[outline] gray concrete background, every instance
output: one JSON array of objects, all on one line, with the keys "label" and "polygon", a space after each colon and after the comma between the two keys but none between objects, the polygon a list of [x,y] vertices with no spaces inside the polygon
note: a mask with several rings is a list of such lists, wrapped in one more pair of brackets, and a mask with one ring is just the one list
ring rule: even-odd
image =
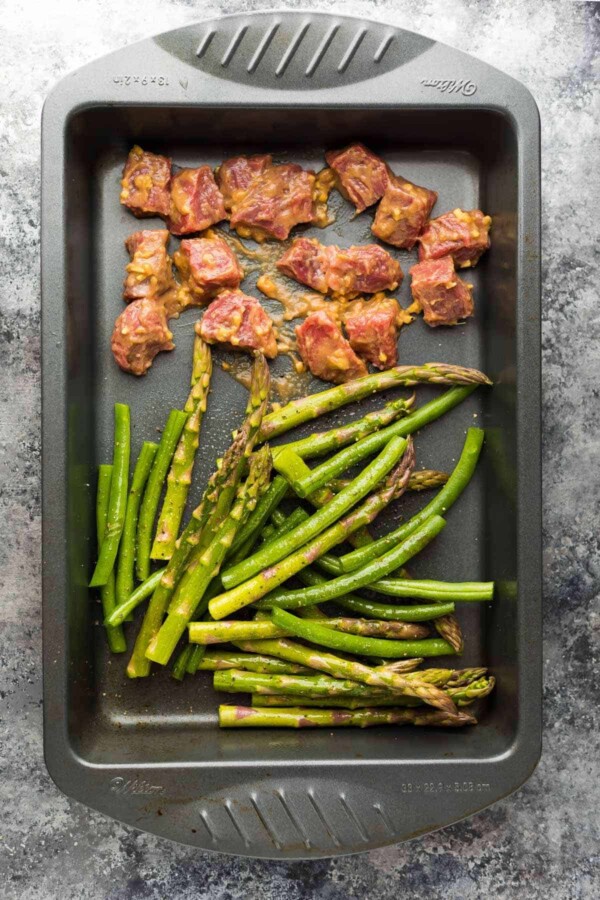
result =
[{"label": "gray concrete background", "polygon": [[373,17],[412,29],[473,54],[524,81],[538,101],[543,122],[544,365],[545,661],[545,743],[542,763],[520,792],[467,821],[416,841],[356,857],[322,862],[285,864],[239,860],[197,852],[126,828],[66,799],[49,780],[42,758],[40,583],[39,131],[42,100],[58,78],[89,60],[140,38],[222,12],[284,5],[279,3],[200,3],[172,0],[45,0],[1,1],[0,6],[0,107],[0,583],[2,594],[0,663],[0,872],[5,900],[99,900],[208,898],[212,900],[342,898],[552,898],[556,900],[600,897],[599,757],[598,712],[600,619],[598,597],[599,554],[600,356],[598,213],[600,178],[598,174],[600,3],[415,0],[354,0],[320,7]]}]

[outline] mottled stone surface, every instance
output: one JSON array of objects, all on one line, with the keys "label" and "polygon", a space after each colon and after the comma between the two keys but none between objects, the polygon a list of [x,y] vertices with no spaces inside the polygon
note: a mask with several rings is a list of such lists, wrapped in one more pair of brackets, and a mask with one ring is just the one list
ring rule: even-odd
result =
[{"label": "mottled stone surface", "polygon": [[472,898],[595,898],[600,896],[599,744],[598,729],[599,647],[600,417],[598,413],[600,375],[598,289],[600,274],[597,227],[600,179],[598,174],[600,5],[595,3],[416,0],[351,0],[343,8],[410,28],[474,54],[525,82],[538,100],[543,120],[544,206],[544,306],[545,746],[542,762],[531,780],[516,794],[470,820],[408,844],[342,860],[286,864],[237,860],[187,849],[123,827],[63,797],[49,780],[42,757],[40,577],[39,204],[39,131],[41,103],[50,87],[68,71],[125,43],[211,15],[255,6],[251,3],[196,3],[172,0],[99,0],[95,2],[25,0],[1,5],[0,28],[3,76],[0,98],[0,319],[0,581],[2,588],[0,664],[0,867],[3,898],[72,900],[192,898],[372,898],[421,897],[466,900]]}]

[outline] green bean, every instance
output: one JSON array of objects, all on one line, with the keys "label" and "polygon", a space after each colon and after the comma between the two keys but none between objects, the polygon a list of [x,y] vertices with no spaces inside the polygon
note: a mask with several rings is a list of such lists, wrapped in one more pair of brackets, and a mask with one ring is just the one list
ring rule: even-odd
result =
[{"label": "green bean", "polygon": [[[342,450],[312,470],[306,475],[295,478],[292,470],[288,479],[296,493],[303,498],[326,486],[329,482],[367,457],[378,452],[392,436],[406,437],[438,418],[463,400],[466,390],[468,394],[471,389],[461,388],[453,388],[426,404],[416,411],[381,430],[373,433]],[[276,457],[275,466],[279,465]]]},{"label": "green bean", "polygon": [[136,572],[139,580],[144,581],[150,575],[150,553],[152,541],[152,532],[163,486],[174,453],[187,418],[187,414],[179,410],[172,410],[169,414],[145,489],[138,518],[136,557]]},{"label": "green bean", "polygon": [[428,657],[455,654],[448,641],[437,638],[418,640],[399,640],[365,637],[338,631],[319,624],[315,621],[299,618],[282,609],[273,609],[271,616],[274,624],[294,635],[315,644],[357,655],[376,655],[385,658],[397,658]]},{"label": "green bean", "polygon": [[151,442],[144,442],[137,460],[128,497],[124,526],[119,549],[116,582],[117,601],[119,605],[125,603],[130,597],[134,590],[135,546],[138,516],[144,487],[149,476],[158,445]]},{"label": "green bean", "polygon": [[348,593],[343,597],[336,598],[335,603],[345,609],[361,615],[377,619],[390,620],[399,620],[411,622],[427,621],[453,613],[456,606],[451,602],[420,605],[403,606],[392,604],[377,603]]},{"label": "green bean", "polygon": [[260,608],[274,608],[294,609],[304,606],[309,606],[345,595],[350,591],[370,585],[381,576],[393,571],[422,550],[445,526],[445,520],[438,516],[432,516],[407,538],[391,550],[376,559],[359,570],[337,577],[317,585],[289,591],[277,591],[273,597],[267,597],[258,604]]},{"label": "green bean", "polygon": [[[109,500],[111,480],[113,469],[113,465],[99,465],[96,513],[98,548],[100,553],[106,526],[107,511]],[[114,571],[111,571],[106,584],[101,587],[100,591],[103,613],[106,617],[114,608],[116,603],[115,594],[115,582]],[[117,653],[126,651],[126,643],[122,627],[115,627],[105,626],[107,641],[112,652]]]},{"label": "green bean", "polygon": [[443,582],[431,580],[420,580],[391,578],[379,580],[370,584],[368,589],[384,594],[404,598],[459,602],[482,601],[492,601],[494,594],[494,582]]},{"label": "green bean", "polygon": [[114,436],[113,465],[106,521],[106,528],[99,553],[99,557],[90,583],[90,587],[101,587],[107,583],[114,566],[124,525],[127,501],[128,479],[130,452],[130,411],[128,405],[116,403],[114,409]]},{"label": "green bean", "polygon": [[150,597],[160,582],[160,580],[165,571],[165,567],[155,572],[147,579],[137,587],[125,601],[117,606],[105,620],[105,624],[113,626],[118,625],[125,621],[137,606]]},{"label": "green bean", "polygon": [[434,514],[443,514],[449,509],[462,493],[472,478],[477,464],[484,440],[484,430],[469,427],[461,455],[455,468],[447,482],[435,497],[418,513],[407,522],[367,546],[352,551],[339,559],[343,571],[349,572],[361,567],[406,538],[424,521]]},{"label": "green bean", "polygon": [[228,589],[240,584],[273,564],[287,557],[341,518],[349,510],[365,497],[394,466],[406,448],[406,441],[399,439],[389,443],[374,461],[369,464],[351,483],[328,503],[277,542],[260,549],[248,559],[225,571],[222,575],[223,586]]}]

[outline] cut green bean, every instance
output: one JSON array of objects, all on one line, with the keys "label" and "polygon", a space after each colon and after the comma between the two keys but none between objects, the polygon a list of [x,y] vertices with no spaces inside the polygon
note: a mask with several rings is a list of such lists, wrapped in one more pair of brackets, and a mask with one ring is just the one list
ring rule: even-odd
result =
[{"label": "cut green bean", "polygon": [[144,442],[141,449],[134,471],[128,498],[124,526],[119,549],[116,580],[116,593],[119,606],[125,603],[131,596],[134,591],[135,547],[138,517],[143,491],[151,470],[158,445],[151,442]]},{"label": "cut green bean", "polygon": [[146,486],[139,513],[136,546],[136,573],[139,581],[144,581],[150,575],[150,553],[154,523],[164,482],[182,431],[187,419],[187,414],[179,410],[172,410],[169,414]]},{"label": "cut green bean", "polygon": [[116,403],[114,407],[114,437],[113,464],[106,518],[106,526],[100,549],[97,563],[90,583],[90,587],[101,587],[107,583],[114,567],[125,520],[127,501],[128,481],[130,454],[130,411],[128,405]]},{"label": "cut green bean", "polygon": [[[97,538],[98,552],[100,553],[106,527],[107,511],[109,503],[111,481],[113,469],[113,465],[99,465],[96,511]],[[116,604],[115,591],[115,580],[114,571],[111,571],[106,582],[100,589],[103,614],[106,618],[114,609]],[[105,628],[108,644],[111,651],[115,653],[124,652],[126,648],[126,643],[122,627],[106,624]]]},{"label": "cut green bean", "polygon": [[323,487],[353,466],[377,452],[394,436],[406,437],[438,418],[463,401],[472,390],[467,388],[453,388],[418,409],[414,412],[381,430],[367,436],[341,451],[305,475],[295,478],[292,472],[288,478],[295,492],[301,497],[306,497]]},{"label": "cut green bean", "polygon": [[125,621],[138,606],[152,595],[165,571],[164,568],[155,572],[132,592],[125,602],[116,607],[107,619],[105,619],[105,624],[110,625],[118,625]]},{"label": "cut green bean", "polygon": [[455,654],[448,641],[437,638],[418,640],[397,640],[366,637],[340,632],[322,625],[314,621],[299,618],[282,609],[273,609],[271,615],[274,623],[294,635],[315,644],[357,655],[375,655],[385,658],[395,658],[430,657]]},{"label": "cut green bean", "polygon": [[484,430],[469,427],[461,455],[455,468],[447,482],[435,497],[418,513],[407,522],[367,546],[352,551],[340,558],[340,564],[343,570],[347,572],[360,568],[404,539],[424,521],[432,515],[445,513],[456,501],[471,480],[481,452],[484,438]]},{"label": "cut green bean", "polygon": [[224,586],[229,589],[244,582],[268,567],[284,559],[316,537],[337,521],[371,491],[390,472],[406,448],[406,440],[396,439],[391,441],[371,463],[353,480],[351,484],[315,513],[305,522],[284,536],[282,540],[260,549],[248,559],[223,572],[222,579]]},{"label": "cut green bean", "polygon": [[436,618],[453,613],[455,609],[455,604],[450,602],[435,604],[403,606],[392,604],[382,604],[349,594],[336,598],[335,603],[345,609],[358,614],[381,620],[400,620],[410,622],[416,622],[429,621]]},{"label": "cut green bean", "polygon": [[443,582],[431,580],[420,580],[391,578],[378,580],[369,585],[369,589],[387,595],[403,598],[420,599],[444,602],[445,601],[459,602],[488,601],[494,600],[494,582]]},{"label": "cut green bean", "polygon": [[259,604],[259,608],[272,608],[294,609],[304,606],[309,606],[345,595],[349,592],[372,584],[380,576],[395,570],[416,555],[436,537],[445,526],[445,520],[438,516],[432,516],[402,542],[361,569],[337,577],[314,586],[293,590],[280,590],[272,597],[267,597]]}]

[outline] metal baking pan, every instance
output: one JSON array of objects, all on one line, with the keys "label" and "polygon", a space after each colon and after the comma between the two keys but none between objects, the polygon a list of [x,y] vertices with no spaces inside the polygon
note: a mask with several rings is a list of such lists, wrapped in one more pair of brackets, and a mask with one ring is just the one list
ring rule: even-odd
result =
[{"label": "metal baking pan", "polygon": [[[65,78],[47,99],[43,116],[43,496],[45,753],[49,772],[63,792],[121,821],[180,842],[234,854],[275,858],[317,858],[366,850],[423,834],[469,815],[516,789],[531,774],[540,753],[541,661],[540,458],[539,124],[537,105],[523,85],[479,61],[429,39],[378,23],[316,13],[272,12],[228,17],[185,27],[107,56]],[[226,731],[216,727],[216,699],[208,678],[196,677],[179,686],[163,671],[140,683],[126,682],[121,659],[107,658],[96,603],[85,586],[93,563],[95,466],[109,457],[114,400],[132,404],[135,450],[185,397],[193,332],[191,311],[174,324],[177,350],[158,359],[146,379],[137,380],[120,372],[110,356],[109,336],[121,303],[125,237],[137,223],[118,203],[120,169],[132,143],[172,155],[178,164],[216,163],[234,152],[265,152],[320,167],[325,147],[339,147],[356,138],[375,148],[409,179],[439,190],[438,210],[480,206],[494,218],[493,248],[469,277],[475,281],[476,318],[463,327],[434,331],[417,321],[401,335],[402,362],[446,361],[481,367],[497,382],[417,438],[420,465],[449,467],[460,448],[465,427],[476,417],[487,429],[487,446],[480,470],[432,552],[420,556],[415,570],[431,577],[496,579],[498,597],[488,608],[460,607],[468,645],[463,664],[488,664],[498,677],[498,689],[482,710],[479,726],[461,731],[373,729],[366,731]],[[218,367],[202,442],[198,489],[243,411],[244,390]],[[340,198],[340,213],[326,240],[345,244],[368,241],[369,215],[352,218]]]}]

